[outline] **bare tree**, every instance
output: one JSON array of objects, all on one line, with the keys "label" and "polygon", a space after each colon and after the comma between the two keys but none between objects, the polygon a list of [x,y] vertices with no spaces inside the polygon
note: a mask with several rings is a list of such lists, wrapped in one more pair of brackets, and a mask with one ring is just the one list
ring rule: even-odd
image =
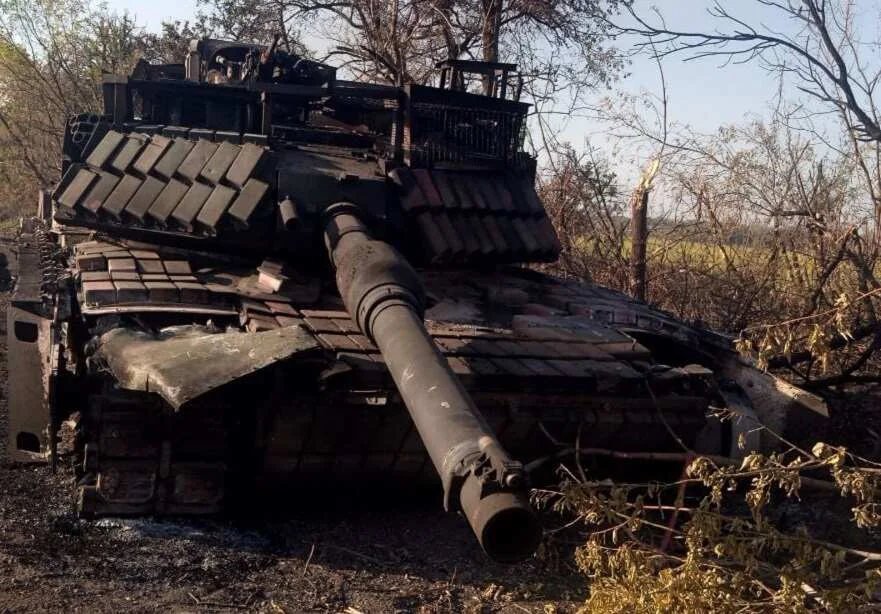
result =
[{"label": "bare tree", "polygon": [[622,4],[621,0],[342,0],[331,2],[320,0],[272,0],[267,4],[245,0],[206,0],[211,23],[218,24],[226,17],[235,15],[253,4],[280,11],[282,24],[307,24],[328,43],[327,57],[339,63],[358,79],[424,83],[434,78],[437,61],[453,58],[480,59],[491,61],[505,59],[521,63],[529,95],[554,89],[553,98],[567,102],[597,85],[611,80],[620,66],[617,55],[605,46],[607,17]]},{"label": "bare tree", "polygon": [[[852,0],[752,0],[735,4],[713,3],[708,10],[716,24],[698,32],[669,25],[656,10],[628,5],[624,16],[609,23],[613,33],[637,37],[636,47],[656,58],[677,55],[688,61],[753,62],[781,79],[782,91],[802,99],[780,99],[773,124],[745,130],[722,130],[715,140],[679,139],[673,147],[680,167],[665,178],[691,199],[696,215],[703,215],[703,223],[718,237],[717,246],[728,279],[756,290],[743,301],[730,301],[743,306],[732,325],[751,327],[758,348],[766,355],[775,351],[791,357],[794,336],[817,351],[807,353],[808,365],[798,374],[815,381],[833,381],[811,371],[832,341],[855,349],[839,364],[842,376],[851,376],[866,365],[881,342],[881,332],[874,297],[880,292],[877,277],[881,212],[881,128],[876,97],[881,76],[881,63],[876,59],[878,42],[860,31],[859,6]],[[733,228],[771,228],[775,237],[766,250],[754,254],[768,254],[768,270],[747,266],[721,238]],[[761,320],[763,300],[780,307]],[[783,287],[777,271],[782,269],[788,276]],[[733,198],[736,206],[720,205]],[[786,296],[785,307],[776,299]]]},{"label": "bare tree", "polygon": [[[0,205],[0,218],[28,211],[39,188],[48,186],[58,178],[61,162],[61,143],[69,118],[75,114],[101,111],[101,82],[103,73],[127,74],[139,57],[166,61],[188,33],[187,29],[171,25],[163,35],[146,35],[130,16],[114,14],[85,0],[0,0]],[[176,38],[170,34],[177,27]]]},{"label": "bare tree", "polygon": [[542,201],[555,225],[562,247],[561,258],[553,267],[555,272],[567,276],[594,281],[607,286],[625,289],[628,278],[628,259],[625,251],[628,208],[627,199],[617,190],[617,178],[596,150],[589,148],[584,152],[579,152],[569,145],[563,145],[554,152],[554,160],[540,182],[539,189]]},{"label": "bare tree", "polygon": [[279,35],[282,46],[293,52],[304,52],[299,24],[291,18],[287,0],[199,0],[199,4],[207,7],[208,13],[201,13],[197,16],[195,29],[203,33],[209,32],[221,38],[247,42],[267,44],[272,40],[275,34]]},{"label": "bare tree", "polygon": [[117,70],[133,49],[130,43],[134,25],[128,18],[97,18],[87,13],[88,6],[76,0],[38,0],[34,2],[4,0],[0,5],[0,133],[0,171],[5,179],[4,200],[20,193],[18,187],[25,183],[30,190],[28,202],[32,199],[34,180],[44,185],[52,180],[60,164],[60,140],[69,116],[76,112],[97,109],[100,98],[100,76],[103,71]]},{"label": "bare tree", "polygon": [[[615,23],[614,28],[617,33],[640,36],[643,40],[638,45],[660,57],[684,53],[689,60],[718,56],[728,61],[761,63],[765,68],[779,74],[816,102],[818,112],[833,112],[838,115],[849,138],[846,144],[859,156],[862,142],[881,141],[881,125],[876,98],[881,76],[881,64],[875,61],[877,41],[862,41],[857,30],[856,2],[852,0],[829,2],[825,0],[751,0],[737,5],[746,14],[745,5],[751,5],[753,16],[763,9],[790,25],[788,32],[778,32],[758,22],[753,23],[715,2],[708,12],[721,25],[718,30],[703,32],[686,31],[670,27],[656,15],[651,19],[628,5],[627,10],[633,24]],[[881,205],[879,189],[881,177],[876,174],[867,183],[876,206]]]},{"label": "bare tree", "polygon": [[140,33],[135,42],[140,56],[150,63],[180,63],[186,56],[192,40],[201,38],[211,35],[211,30],[203,15],[193,22],[186,21],[182,22],[178,21],[163,22],[159,33],[149,32]]}]

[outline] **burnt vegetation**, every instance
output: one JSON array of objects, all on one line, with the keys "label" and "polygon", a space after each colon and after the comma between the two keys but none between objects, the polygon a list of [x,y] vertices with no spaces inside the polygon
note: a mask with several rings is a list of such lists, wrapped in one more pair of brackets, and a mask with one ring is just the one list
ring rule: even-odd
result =
[{"label": "burnt vegetation", "polygon": [[[644,295],[646,301],[680,317],[732,335],[746,358],[830,400],[833,414],[826,443],[776,441],[776,451],[744,458],[700,457],[687,450],[663,458],[626,456],[621,461],[670,465],[681,477],[666,483],[596,480],[591,467],[614,453],[561,444],[560,487],[533,493],[560,525],[546,536],[537,568],[579,570],[585,590],[554,606],[555,595],[524,601],[518,610],[549,612],[581,607],[587,612],[720,611],[858,611],[872,606],[877,595],[881,557],[867,529],[877,528],[881,424],[873,401],[881,376],[881,278],[881,121],[876,93],[881,75],[874,42],[859,30],[861,3],[814,0],[759,0],[711,5],[712,28],[699,32],[680,30],[642,3],[613,0],[457,0],[417,1],[205,0],[194,22],[164,24],[160,33],[147,32],[130,18],[82,0],[0,0],[0,222],[11,226],[33,209],[34,194],[59,176],[63,133],[70,115],[100,109],[101,74],[129,72],[140,59],[166,63],[183,57],[191,38],[209,35],[265,44],[278,32],[283,48],[303,53],[317,34],[325,43],[319,58],[339,65],[349,78],[394,84],[433,82],[439,60],[461,58],[518,62],[524,76],[523,99],[532,105],[527,142],[539,160],[538,189],[564,247],[560,261],[545,267],[557,274]],[[618,93],[596,103],[625,73],[629,48],[656,59],[662,84],[664,63],[683,61],[752,62],[785,85],[771,117],[727,126],[708,136],[668,122],[667,92],[633,98]],[[618,147],[633,147],[633,168],[615,167],[600,149],[567,141],[566,118],[582,117],[614,126]],[[434,601],[415,600],[424,611],[500,611],[511,605],[472,577],[466,593],[430,586]],[[235,608],[286,611],[272,599],[259,597]],[[323,598],[315,588],[314,610],[329,610],[348,602]],[[304,579],[315,551],[299,545],[287,549],[305,561]],[[760,13],[787,25],[783,32],[763,27]],[[533,567],[517,577],[521,594],[527,591]],[[358,564],[377,560],[373,551]]]}]

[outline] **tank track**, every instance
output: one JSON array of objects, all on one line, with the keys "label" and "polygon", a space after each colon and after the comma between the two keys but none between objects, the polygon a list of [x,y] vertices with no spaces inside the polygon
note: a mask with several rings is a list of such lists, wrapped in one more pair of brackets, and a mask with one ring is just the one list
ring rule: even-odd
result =
[{"label": "tank track", "polygon": [[[416,430],[396,392],[388,386],[366,391],[352,389],[350,380],[334,389],[316,390],[280,406],[274,394],[258,403],[260,385],[238,394],[252,396],[253,421],[222,405],[205,405],[176,414],[158,396],[111,389],[92,396],[79,425],[81,477],[78,487],[78,511],[85,516],[213,514],[260,489],[277,493],[282,489],[320,487],[329,483],[434,483],[435,473]],[[472,379],[469,389],[502,444],[525,462],[540,465],[574,444],[566,435],[581,432],[581,446],[632,450],[667,450],[673,441],[668,428],[684,441],[693,442],[705,425],[704,412],[715,389],[702,377],[687,381],[670,369],[654,373],[656,399],[612,392],[586,398],[573,392],[553,394],[494,389]]]},{"label": "tank track", "polygon": [[227,477],[227,460],[230,455],[229,432],[222,413],[202,411],[176,415],[154,395],[109,389],[104,394],[92,395],[78,425],[79,479],[76,505],[80,514],[87,517],[100,515],[189,514],[211,514],[221,511]]}]

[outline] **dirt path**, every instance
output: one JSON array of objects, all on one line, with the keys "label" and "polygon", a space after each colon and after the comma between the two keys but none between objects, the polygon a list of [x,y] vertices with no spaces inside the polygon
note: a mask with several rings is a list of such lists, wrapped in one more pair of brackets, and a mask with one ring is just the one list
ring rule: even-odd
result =
[{"label": "dirt path", "polygon": [[[193,613],[262,612],[278,614],[301,612],[544,612],[546,603],[554,602],[558,612],[572,611],[583,596],[583,581],[569,572],[557,573],[546,563],[534,561],[509,568],[491,564],[480,551],[463,520],[439,512],[439,493],[380,504],[316,500],[304,501],[282,519],[186,521],[119,520],[81,521],[72,514],[73,473],[70,458],[63,461],[56,475],[46,466],[11,465],[6,459],[6,405],[4,393],[0,411],[0,614],[24,612],[160,612]],[[0,291],[0,378],[6,382],[5,340],[8,293]]]}]

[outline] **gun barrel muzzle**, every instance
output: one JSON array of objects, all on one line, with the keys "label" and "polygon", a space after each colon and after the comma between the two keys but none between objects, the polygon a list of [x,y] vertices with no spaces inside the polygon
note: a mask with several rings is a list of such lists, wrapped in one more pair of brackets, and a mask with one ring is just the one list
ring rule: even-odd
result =
[{"label": "gun barrel muzzle", "polygon": [[527,498],[526,481],[522,466],[507,455],[469,395],[434,343],[423,324],[423,290],[418,276],[403,256],[390,245],[372,238],[355,205],[340,203],[329,208],[325,239],[331,260],[337,271],[337,284],[347,309],[363,333],[377,345],[443,484],[445,509],[462,509],[484,550],[494,559],[504,562],[515,562],[533,554],[541,538],[541,528]]}]

